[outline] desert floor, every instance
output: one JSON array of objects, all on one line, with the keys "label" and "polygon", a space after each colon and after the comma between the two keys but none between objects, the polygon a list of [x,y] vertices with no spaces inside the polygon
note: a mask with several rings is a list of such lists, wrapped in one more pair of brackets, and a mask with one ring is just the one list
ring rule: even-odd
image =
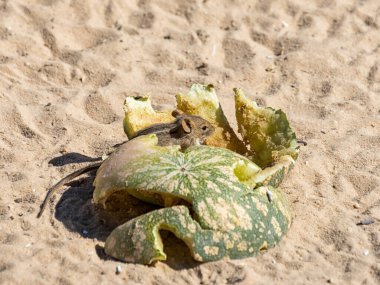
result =
[{"label": "desert floor", "polygon": [[[334,284],[380,284],[380,2],[376,0],[344,0],[212,1],[202,0],[159,1],[19,0],[0,0],[0,175],[1,183],[0,210],[0,284]],[[151,266],[128,264],[108,259],[101,251],[110,228],[101,224],[91,200],[92,178],[84,178],[60,191],[40,220],[36,216],[47,189],[65,175],[81,166],[75,163],[103,154],[125,139],[122,127],[123,113],[122,106],[125,96],[150,94],[156,107],[160,109],[175,105],[174,95],[180,91],[185,93],[193,82],[214,84],[228,118],[234,123],[233,87],[241,87],[251,99],[285,111],[298,136],[309,143],[302,149],[296,166],[282,185],[293,207],[294,220],[289,232],[276,247],[254,258],[198,264],[192,262],[188,253],[169,252],[169,261]],[[358,226],[358,221],[371,218],[375,221],[372,225]],[[116,265],[121,265],[122,273],[115,274]]]}]

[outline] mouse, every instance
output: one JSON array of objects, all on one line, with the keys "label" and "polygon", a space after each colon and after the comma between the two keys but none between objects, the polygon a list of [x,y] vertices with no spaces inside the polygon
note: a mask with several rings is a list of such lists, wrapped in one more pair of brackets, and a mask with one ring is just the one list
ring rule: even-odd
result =
[{"label": "mouse", "polygon": [[180,145],[181,149],[185,149],[193,145],[198,145],[203,144],[206,138],[213,134],[215,129],[208,121],[199,116],[193,115],[189,115],[181,113],[177,110],[172,112],[172,116],[176,118],[175,122],[163,124],[156,124],[139,131],[130,139],[132,139],[141,135],[156,134],[158,139],[158,145],[161,146],[176,145]]},{"label": "mouse", "polygon": [[[179,145],[182,151],[191,146],[204,144],[205,140],[214,133],[215,129],[208,121],[199,116],[185,114],[176,110],[172,112],[172,116],[177,119],[170,123],[165,123],[155,124],[136,132],[136,134],[127,141],[123,142],[117,146],[127,143],[135,138],[143,135],[156,134],[159,146]],[[62,179],[48,190],[44,200],[41,205],[39,213],[37,214],[37,218],[40,218],[46,207],[48,202],[54,193],[61,187],[81,175],[98,169],[103,162],[102,158],[97,158],[102,161],[94,163],[71,173]]]}]

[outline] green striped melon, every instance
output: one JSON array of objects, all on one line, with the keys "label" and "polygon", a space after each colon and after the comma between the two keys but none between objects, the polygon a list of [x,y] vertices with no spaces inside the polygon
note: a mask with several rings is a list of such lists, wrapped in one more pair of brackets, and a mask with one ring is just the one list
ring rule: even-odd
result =
[{"label": "green striped melon", "polygon": [[[167,230],[172,232],[188,246],[194,259],[198,261],[210,261],[225,258],[240,258],[257,254],[262,249],[273,247],[288,230],[291,220],[288,204],[281,190],[260,182],[263,186],[255,188],[261,168],[243,156],[226,149],[207,146],[193,146],[183,152],[176,146],[164,147],[156,146],[157,138],[154,134],[137,138],[123,145],[104,162],[98,171],[95,183],[94,199],[96,203],[105,202],[110,195],[116,191],[125,191],[141,200],[159,205],[164,207],[133,219],[115,229],[108,238],[105,245],[106,253],[118,259],[146,264],[166,258],[159,231]],[[271,199],[267,197],[268,189],[272,192]],[[191,213],[186,205],[190,205]]]},{"label": "green striped melon", "polygon": [[[123,192],[145,202],[157,205],[161,208],[137,217],[116,228],[107,239],[105,245],[106,253],[120,260],[149,264],[154,261],[166,259],[159,230],[168,230],[185,242],[195,260],[204,262],[226,258],[239,258],[253,256],[263,249],[273,247],[288,230],[291,222],[290,208],[283,193],[279,187],[286,174],[293,168],[298,152],[296,137],[283,111],[270,108],[263,108],[247,98],[240,89],[234,89],[236,116],[241,142],[228,123],[212,85],[193,84],[188,94],[180,94],[176,96],[178,109],[186,113],[200,116],[208,120],[215,127],[215,133],[205,141],[208,146],[195,146],[181,152],[179,146],[157,147],[157,137],[153,135],[141,136],[119,147],[99,168],[95,181],[94,202],[105,204],[110,196],[116,192]],[[124,129],[129,137],[142,128],[154,123],[163,123],[171,120],[170,111],[158,112],[154,110],[148,97],[138,98],[128,97],[125,102],[124,108],[125,112]]]}]

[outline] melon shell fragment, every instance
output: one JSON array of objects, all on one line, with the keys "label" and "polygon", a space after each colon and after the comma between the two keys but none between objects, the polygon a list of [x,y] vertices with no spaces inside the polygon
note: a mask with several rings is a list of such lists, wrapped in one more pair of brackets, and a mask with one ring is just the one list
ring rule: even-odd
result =
[{"label": "melon shell fragment", "polygon": [[261,167],[266,167],[278,161],[282,156],[289,155],[295,160],[298,156],[297,140],[294,132],[290,126],[285,113],[281,110],[276,110],[269,107],[265,108],[257,106],[255,102],[248,99],[240,89],[234,88],[236,117],[238,125],[238,130],[245,142],[255,154],[252,159]]},{"label": "melon shell fragment", "polygon": [[[103,202],[115,191],[124,191],[138,199],[166,207],[138,217],[116,228],[107,239],[105,246],[106,253],[118,259],[146,264],[166,258],[158,230],[169,230],[188,245],[195,261],[210,261],[225,258],[240,258],[256,254],[263,248],[273,247],[287,231],[290,225],[291,217],[286,199],[280,190],[267,185],[254,190],[254,183],[247,174],[259,173],[261,169],[246,158],[227,149],[205,146],[193,146],[182,152],[176,147],[156,147],[157,139],[155,135],[139,137],[123,145],[104,162],[98,172],[95,182],[94,200],[98,203]],[[186,206],[176,205],[177,201],[183,201],[192,206],[192,216]],[[272,192],[273,201],[268,201],[267,190]],[[133,153],[133,158],[128,156]],[[175,202],[171,205],[168,201]]]}]

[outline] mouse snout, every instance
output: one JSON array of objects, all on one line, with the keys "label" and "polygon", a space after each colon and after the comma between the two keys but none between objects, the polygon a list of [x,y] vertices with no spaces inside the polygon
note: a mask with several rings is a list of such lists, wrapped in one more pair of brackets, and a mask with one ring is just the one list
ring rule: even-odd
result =
[{"label": "mouse snout", "polygon": [[215,131],[215,129],[211,124],[208,130],[208,135],[207,133],[208,136],[212,135]]}]

